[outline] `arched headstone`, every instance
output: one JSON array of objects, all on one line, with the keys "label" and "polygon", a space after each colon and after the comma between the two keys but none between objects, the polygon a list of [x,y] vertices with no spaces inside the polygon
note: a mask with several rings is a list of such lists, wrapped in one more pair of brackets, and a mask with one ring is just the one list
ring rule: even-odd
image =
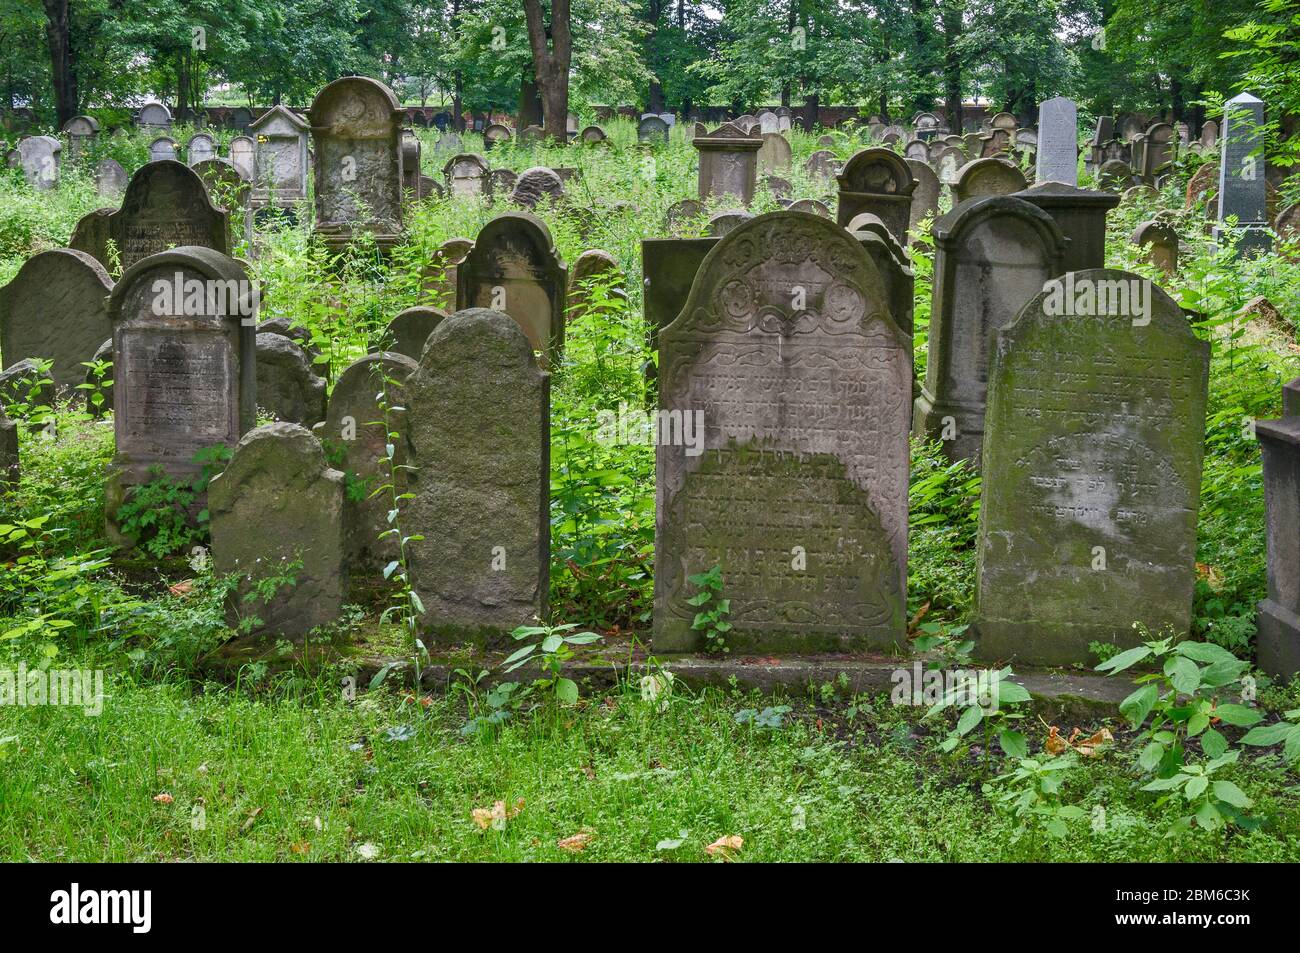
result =
[{"label": "arched headstone", "polygon": [[904,245],[907,241],[912,199],[916,181],[906,160],[890,149],[871,147],[860,151],[851,157],[838,177],[839,186],[836,219],[842,226],[862,212],[871,212],[879,216],[886,225],[897,242]]}]

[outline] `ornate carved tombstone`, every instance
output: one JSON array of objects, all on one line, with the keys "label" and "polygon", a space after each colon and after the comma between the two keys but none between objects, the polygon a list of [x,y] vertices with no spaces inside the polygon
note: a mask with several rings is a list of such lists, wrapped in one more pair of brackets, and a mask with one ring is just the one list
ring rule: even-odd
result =
[{"label": "ornate carved tombstone", "polygon": [[838,178],[839,189],[836,219],[839,224],[846,225],[860,213],[869,212],[878,216],[886,225],[897,242],[904,244],[908,241],[907,231],[911,213],[912,197],[917,184],[906,160],[891,150],[873,147],[860,151],[848,160]]},{"label": "ornate carved tombstone", "polygon": [[255,207],[289,207],[307,198],[308,149],[307,141],[309,126],[302,117],[283,106],[278,105],[271,108],[255,121],[250,128],[256,137],[254,160],[253,189],[251,201]]},{"label": "ornate carved tombstone", "polygon": [[399,154],[400,122],[404,114],[394,93],[382,83],[365,77],[347,77],[328,84],[317,95],[309,111],[316,158],[315,171],[316,232],[333,251],[347,246],[358,231],[370,232],[381,250],[388,250],[399,241],[402,228],[401,164]]},{"label": "ornate carved tombstone", "polygon": [[934,224],[935,254],[929,350],[924,387],[915,404],[914,429],[917,434],[942,441],[948,459],[978,459],[983,434],[989,345],[994,331],[1012,321],[1024,305],[1040,291],[1047,280],[1059,274],[1066,243],[1053,218],[1029,203],[1011,196],[994,196],[962,203]]},{"label": "ornate carved tombstone", "polygon": [[893,645],[905,638],[910,347],[891,318],[881,277],[859,243],[831,220],[792,211],[757,216],[718,241],[705,259],[677,318],[659,333],[661,391],[656,454],[657,497],[654,644],[656,652],[696,649],[702,636],[691,628],[696,588],[687,577],[720,566],[733,625],[726,644],[746,650],[832,651]]},{"label": "ornate carved tombstone", "polygon": [[1190,627],[1210,345],[1195,338],[1180,307],[1146,278],[1122,271],[1098,269],[1071,273],[1043,288],[995,338],[989,384],[974,630],[982,657],[1052,665],[1088,662],[1092,641],[1130,647],[1142,640],[1133,623],[1144,623],[1152,635],[1187,632]]},{"label": "ornate carved tombstone", "polygon": [[542,354],[540,363],[543,368],[551,366],[563,350],[565,297],[568,273],[545,224],[530,213],[520,212],[502,215],[488,222],[481,231],[469,253],[457,269],[458,304],[463,309],[489,309],[509,314],[523,330],[532,348]]},{"label": "ornate carved tombstone", "polygon": [[191,478],[201,470],[194,454],[221,445],[232,448],[253,425],[256,407],[255,334],[257,291],[240,263],[211,248],[183,247],[146,257],[127,268],[109,298],[109,315],[113,330],[115,455],[108,479],[106,506],[110,535],[116,539],[115,515],[128,487],[152,480],[155,466],[173,478]]}]

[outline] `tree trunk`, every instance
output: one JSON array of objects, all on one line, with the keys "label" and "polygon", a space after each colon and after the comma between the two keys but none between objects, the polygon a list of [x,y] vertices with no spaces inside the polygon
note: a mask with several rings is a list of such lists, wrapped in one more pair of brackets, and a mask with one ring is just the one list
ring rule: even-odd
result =
[{"label": "tree trunk", "polygon": [[182,48],[177,58],[177,117],[182,121],[188,121],[189,117],[190,67],[188,50]]},{"label": "tree trunk", "polygon": [[542,126],[544,114],[544,106],[539,94],[539,89],[532,76],[526,71],[521,76],[517,115],[518,130],[534,125]]},{"label": "tree trunk", "polygon": [[71,32],[69,16],[69,0],[43,0],[46,17],[46,33],[52,68],[52,83],[54,91],[58,125],[59,129],[78,113],[78,93],[71,39]]},{"label": "tree trunk", "polygon": [[960,56],[956,46],[962,27],[960,10],[945,4],[941,16],[944,36],[943,75],[944,79],[945,101],[950,127],[954,134],[961,135],[963,131],[962,98],[962,66]]},{"label": "tree trunk", "polygon": [[524,0],[524,5],[537,85],[544,105],[544,129],[546,136],[559,142],[567,142],[567,124],[569,93],[569,73],[572,51],[570,29],[570,0],[552,0],[551,21],[549,30],[544,21],[540,0]]},{"label": "tree trunk", "polygon": [[805,95],[802,110],[802,123],[805,131],[812,131],[819,119],[819,94],[814,91]]}]

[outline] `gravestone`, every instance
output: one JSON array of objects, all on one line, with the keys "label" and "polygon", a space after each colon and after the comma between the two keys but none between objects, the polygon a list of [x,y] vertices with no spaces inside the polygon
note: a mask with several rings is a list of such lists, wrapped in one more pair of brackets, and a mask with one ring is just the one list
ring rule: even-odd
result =
[{"label": "gravestone", "polygon": [[[261,426],[242,436],[225,470],[211,481],[208,492],[213,569],[219,574],[235,576],[239,581],[228,603],[227,623],[238,626],[240,618],[257,617],[252,635],[300,639],[317,627],[331,624],[338,616],[348,589],[344,526],[345,474],[329,467],[320,443],[308,430],[296,424],[280,422]],[[253,594],[258,583],[288,575],[294,582],[279,586],[269,600]]]},{"label": "gravestone", "polygon": [[[871,213],[863,212],[844,227],[862,246],[874,263],[884,283],[890,312],[908,344],[910,353],[914,323],[914,305],[915,275],[902,245],[897,242],[882,221]],[[913,384],[913,398],[919,393],[918,386]]]},{"label": "gravestone", "polygon": [[[106,483],[106,512],[110,539],[124,542],[114,519],[129,487],[151,481],[155,466],[174,479],[191,479],[201,471],[194,454],[221,445],[232,448],[254,424],[256,404],[255,314],[257,289],[240,263],[211,248],[183,247],[146,257],[127,268],[109,298],[109,316],[113,331],[115,456]],[[192,175],[192,171],[176,162],[177,167]]]},{"label": "gravestone", "polygon": [[990,125],[993,130],[1000,130],[1013,131],[1017,128],[1018,122],[1016,118],[1013,114],[1005,112],[999,112],[992,117],[990,121]]},{"label": "gravestone", "polygon": [[350,243],[354,232],[370,232],[381,251],[390,250],[400,239],[402,228],[402,187],[399,149],[400,123],[404,113],[391,89],[371,78],[352,76],[331,82],[318,93],[308,113],[315,147],[315,232],[332,251],[339,251]]},{"label": "gravestone", "polygon": [[1023,174],[1015,164],[1007,160],[998,158],[982,158],[970,162],[960,168],[952,185],[954,207],[969,199],[1012,194],[1026,188],[1027,182]]},{"label": "gravestone", "polygon": [[449,192],[453,197],[464,196],[479,196],[485,194],[488,189],[489,166],[486,160],[480,154],[457,154],[445,164],[443,172]]},{"label": "gravestone", "polygon": [[430,258],[430,263],[422,275],[421,288],[422,295],[426,296],[438,307],[445,310],[454,311],[457,305],[457,270],[473,246],[473,241],[463,238],[453,238],[446,241],[436,249]]},{"label": "gravestone", "polygon": [[837,142],[836,138],[831,135],[827,134],[819,137],[816,144],[821,148],[833,149]]},{"label": "gravestone", "polygon": [[[124,269],[153,254],[175,247],[203,246],[227,255],[229,248],[227,212],[211,203],[206,186],[195,171],[175,160],[149,163],[137,170],[130,180],[120,208],[105,218],[106,237],[115,243]],[[103,248],[90,252],[103,264],[108,265]]]},{"label": "gravestone", "polygon": [[124,169],[115,159],[107,158],[99,161],[96,165],[95,179],[97,192],[100,196],[113,197],[119,197],[126,189],[129,179]]},{"label": "gravestone", "polygon": [[913,194],[917,183],[906,160],[891,150],[873,147],[860,151],[848,160],[838,178],[838,199],[835,219],[844,226],[862,212],[869,212],[878,216],[900,245],[907,242]]},{"label": "gravestone", "polygon": [[1105,267],[1106,219],[1109,212],[1119,204],[1119,197],[1110,192],[1089,190],[1055,181],[1042,181],[1013,194],[1048,213],[1055,221],[1068,243],[1061,265],[1063,271],[1077,271]]},{"label": "gravestone", "polygon": [[654,650],[670,652],[697,649],[703,637],[691,627],[696,613],[690,576],[720,565],[733,628],[726,635],[727,646],[746,651],[840,651],[901,645],[906,625],[908,410],[910,398],[910,347],[891,318],[881,278],[864,249],[844,229],[827,219],[793,211],[758,216],[719,241],[706,258],[676,319],[659,333],[660,418],[684,425],[656,447],[656,546]]},{"label": "gravestone", "polygon": [[41,252],[26,260],[13,279],[0,289],[0,351],[7,366],[27,358],[53,360],[50,376],[56,386],[64,391],[74,390],[83,380],[86,372],[81,363],[91,360],[97,348],[111,332],[107,311],[107,298],[114,285],[100,263],[88,254],[70,249],[54,249]]},{"label": "gravestone", "polygon": [[179,153],[179,143],[169,136],[160,136],[151,141],[149,145],[150,162],[177,160]]},{"label": "gravestone", "polygon": [[75,162],[80,161],[88,149],[96,140],[99,130],[99,122],[90,116],[78,115],[68,120],[64,125],[62,131],[67,136],[68,144],[68,160]]},{"label": "gravestone", "polygon": [[240,170],[244,178],[251,179],[255,171],[257,143],[253,138],[242,134],[231,139],[228,148],[229,158]]},{"label": "gravestone", "polygon": [[242,214],[248,207],[251,191],[251,183],[242,175],[241,170],[233,163],[223,158],[211,158],[192,165],[193,169],[203,182],[213,204],[227,210],[231,215],[230,219],[232,228],[231,247],[236,243],[243,221]]},{"label": "gravestone", "polygon": [[31,136],[20,140],[15,149],[10,152],[8,160],[10,167],[21,169],[26,183],[31,188],[44,191],[56,188],[59,184],[60,162],[62,146],[56,138],[49,136]]},{"label": "gravestone", "polygon": [[746,206],[753,200],[757,168],[757,155],[764,141],[760,136],[752,135],[727,122],[709,133],[702,124],[696,123],[692,144],[699,153],[698,196],[702,201],[712,197],[732,196]]},{"label": "gravestone", "polygon": [[920,223],[927,219],[933,220],[938,217],[940,196],[942,189],[939,178],[927,162],[908,158],[906,161],[916,185],[911,197],[909,211],[908,232],[909,238],[914,238],[920,234]]},{"label": "gravestone", "polygon": [[421,141],[412,129],[404,127],[401,131],[400,146],[401,153],[403,193],[411,200],[420,198],[420,188],[419,183],[422,146]]},{"label": "gravestone", "polygon": [[109,264],[107,251],[110,239],[109,230],[109,218],[117,212],[117,207],[105,207],[90,211],[78,221],[69,240],[68,248],[86,253],[107,268]]},{"label": "gravestone", "polygon": [[306,199],[307,189],[309,125],[301,116],[281,105],[276,105],[261,115],[250,127],[256,138],[253,165],[251,204],[256,208],[271,207],[288,208]]},{"label": "gravestone", "polygon": [[909,141],[904,147],[903,154],[905,158],[923,161],[928,161],[929,155],[929,148],[926,142],[918,139],[914,139]]},{"label": "gravestone", "polygon": [[789,168],[792,161],[792,148],[784,136],[774,132],[761,134],[762,144],[758,153],[758,170],[766,172]]},{"label": "gravestone", "polygon": [[1207,150],[1212,150],[1217,148],[1219,133],[1219,124],[1213,120],[1207,120],[1202,127],[1200,141],[1203,148]]},{"label": "gravestone", "polygon": [[777,132],[784,133],[790,131],[792,126],[792,113],[789,107],[781,106],[776,111],[778,122]]},{"label": "gravestone", "polygon": [[405,504],[403,532],[424,537],[409,543],[411,577],[424,611],[420,625],[440,643],[482,638],[501,643],[512,629],[546,618],[549,581],[549,446],[549,376],[534,363],[531,343],[509,315],[473,307],[455,313],[437,327],[408,386],[411,453],[414,467],[414,498]]},{"label": "gravestone", "polygon": [[509,142],[513,136],[509,127],[499,123],[491,123],[482,130],[485,151],[489,151],[498,144]]},{"label": "gravestone", "polygon": [[1214,235],[1216,241],[1221,240],[1228,226],[1224,223],[1231,215],[1237,218],[1236,230],[1239,234],[1238,255],[1248,257],[1270,250],[1272,246],[1267,208],[1266,179],[1266,160],[1261,151],[1264,143],[1264,109],[1262,101],[1246,92],[1226,101],[1225,108],[1218,189],[1218,212]]},{"label": "gravestone", "polygon": [[20,481],[20,465],[18,425],[6,415],[4,408],[0,405],[0,492],[17,488]]},{"label": "gravestone", "polygon": [[540,125],[535,124],[531,124],[523,127],[520,131],[518,137],[518,141],[520,145],[535,145],[541,142],[546,134]]},{"label": "gravestone", "polygon": [[1156,178],[1170,170],[1175,154],[1176,132],[1171,124],[1162,122],[1153,124],[1147,129],[1142,142],[1140,176],[1147,185],[1155,184]]},{"label": "gravestone", "polygon": [[463,148],[460,135],[454,132],[443,132],[435,142],[435,154],[456,155],[461,153]]},{"label": "gravestone", "polygon": [[788,179],[773,175],[765,175],[759,182],[760,186],[767,189],[776,199],[789,199],[793,194],[793,185]]},{"label": "gravestone", "polygon": [[246,107],[241,106],[235,108],[231,114],[231,127],[245,133],[251,127],[253,120],[253,115],[251,110]]},{"label": "gravestone", "polygon": [[1262,451],[1264,496],[1266,509],[1267,597],[1258,604],[1257,627],[1257,659],[1259,667],[1274,679],[1290,680],[1300,673],[1300,510],[1300,398],[1300,381],[1291,381],[1284,390],[1282,419],[1256,421],[1254,430]]},{"label": "gravestone", "polygon": [[518,323],[534,350],[542,353],[541,366],[546,368],[556,364],[563,349],[565,298],[568,273],[545,224],[528,212],[506,214],[493,219],[484,226],[470,251],[457,270],[457,302],[461,309],[490,309],[508,314]]},{"label": "gravestone", "polygon": [[318,344],[314,342],[312,332],[303,326],[296,324],[287,317],[278,317],[259,322],[256,327],[256,333],[261,334],[265,333],[279,335],[288,339],[302,348],[313,357],[319,357],[322,352]]},{"label": "gravestone", "polygon": [[1176,228],[1168,222],[1160,220],[1152,220],[1140,224],[1131,236],[1131,242],[1143,250],[1143,258],[1161,270],[1167,276],[1173,276],[1177,273],[1179,254],[1179,236]]},{"label": "gravestone", "polygon": [[512,169],[495,169],[488,173],[487,182],[487,193],[494,200],[499,196],[509,201],[519,177]]},{"label": "gravestone", "polygon": [[973,626],[978,652],[984,658],[1048,665],[1089,663],[1092,642],[1132,647],[1144,637],[1133,625],[1142,622],[1154,638],[1169,632],[1184,636],[1190,629],[1210,347],[1194,335],[1181,308],[1159,288],[1134,273],[1100,269],[1076,272],[1040,291],[994,339],[983,460],[983,497],[977,547],[977,592]]},{"label": "gravestone", "polygon": [[1077,187],[1078,132],[1077,107],[1074,101],[1065,97],[1058,96],[1040,103],[1036,149],[1036,181],[1040,183],[1053,181]]},{"label": "gravestone", "polygon": [[1133,177],[1128,162],[1121,159],[1109,159],[1101,164],[1097,174],[1099,186],[1103,189],[1116,192],[1122,192],[1133,185]]},{"label": "gravestone", "polygon": [[12,412],[15,404],[23,405],[28,409],[51,407],[56,397],[55,390],[52,382],[41,366],[35,359],[27,358],[15,362],[6,367],[0,375],[0,406],[8,409]]},{"label": "gravestone", "polygon": [[730,209],[720,211],[711,216],[707,222],[706,231],[709,236],[719,238],[753,218],[752,214],[742,209]]},{"label": "gravestone", "polygon": [[828,218],[832,218],[833,216],[828,206],[816,199],[803,199],[792,202],[788,207],[788,211],[803,212],[808,213]]},{"label": "gravestone", "polygon": [[669,139],[670,125],[657,115],[649,115],[639,120],[637,128],[638,142],[656,142],[667,143]]},{"label": "gravestone", "polygon": [[306,350],[287,337],[279,334],[259,331],[256,335],[256,397],[259,409],[276,420],[299,424],[310,428],[325,417],[326,381],[315,374],[311,357]]},{"label": "gravestone", "polygon": [[511,202],[531,211],[541,203],[557,204],[562,202],[565,194],[563,181],[555,171],[546,167],[533,167],[520,174],[510,194]]},{"label": "gravestone", "polygon": [[684,199],[675,203],[668,208],[665,215],[665,226],[671,232],[675,232],[678,228],[695,222],[703,215],[704,207],[702,203],[694,199]]},{"label": "gravestone", "polygon": [[933,166],[940,183],[951,187],[956,180],[957,174],[966,161],[964,151],[951,147],[946,147],[939,152],[934,161]]},{"label": "gravestone", "polygon": [[995,330],[1008,324],[1048,279],[1060,274],[1067,242],[1050,215],[1018,197],[991,196],[965,201],[937,221],[932,230],[935,242],[929,349],[924,386],[915,404],[914,430],[918,436],[941,441],[948,460],[968,459],[978,461],[983,434],[989,346]]},{"label": "gravestone", "polygon": [[[392,442],[397,494],[405,493],[410,487],[411,472],[400,468],[409,465],[406,383],[418,367],[418,361],[404,354],[386,351],[371,353],[352,363],[341,373],[330,395],[325,421],[313,429],[325,449],[327,459],[347,476],[348,482],[359,490],[345,498],[345,545],[351,585],[374,584],[383,578],[383,569],[399,556],[397,539],[389,532],[392,528],[387,515],[393,504],[390,492],[372,495],[379,486],[393,482],[387,463],[388,432],[399,432],[400,438]],[[388,427],[380,401],[381,397],[388,406]]]},{"label": "gravestone", "polygon": [[436,308],[424,306],[415,306],[402,310],[388,325],[386,339],[389,345],[384,349],[410,358],[418,363],[428,338],[433,331],[447,316],[446,312]]},{"label": "gravestone", "polygon": [[840,162],[833,152],[826,150],[818,150],[810,154],[803,167],[806,174],[811,178],[815,179],[828,180],[840,174]]},{"label": "gravestone", "polygon": [[759,110],[756,115],[760,125],[760,134],[764,135],[772,133],[776,133],[780,132],[780,119],[773,109],[765,108]]},{"label": "gravestone", "polygon": [[614,257],[602,249],[590,249],[579,255],[570,271],[567,300],[567,323],[581,320],[592,306],[592,283],[599,283],[604,290],[604,297],[621,299],[626,304],[626,281]]},{"label": "gravestone", "polygon": [[212,136],[206,133],[197,133],[190,138],[186,146],[187,163],[192,167],[201,162],[218,157],[218,153],[216,141]]},{"label": "gravestone", "polygon": [[142,106],[137,114],[136,125],[141,128],[170,129],[172,122],[172,116],[170,110],[163,104],[156,102],[150,102]]},{"label": "gravestone", "polygon": [[608,138],[606,132],[599,126],[593,125],[583,128],[579,135],[580,141],[585,144],[596,144],[606,142]]}]

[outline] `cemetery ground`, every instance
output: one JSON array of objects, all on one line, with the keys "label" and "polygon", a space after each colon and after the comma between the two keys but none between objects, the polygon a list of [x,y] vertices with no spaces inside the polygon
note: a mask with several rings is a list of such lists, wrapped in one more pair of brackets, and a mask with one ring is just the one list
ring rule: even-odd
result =
[{"label": "cemetery ground", "polygon": [[[556,671],[505,673],[504,652],[434,645],[420,665],[438,674],[413,691],[410,637],[384,612],[391,594],[378,590],[304,645],[260,646],[226,624],[227,583],[203,557],[204,535],[155,515],[150,546],[115,552],[104,535],[104,472],[113,454],[113,426],[66,401],[48,409],[37,395],[9,412],[22,420],[22,484],[0,499],[0,661],[104,671],[103,710],[93,716],[71,707],[0,707],[0,857],[9,860],[913,860],[1280,861],[1300,856],[1297,747],[1240,744],[1250,728],[1225,711],[1215,733],[1236,751],[1205,780],[1241,813],[1209,830],[1185,823],[1194,806],[1154,789],[1141,762],[1154,738],[1110,707],[1019,702],[962,734],[955,706],[935,713],[834,678],[755,691],[741,678],[707,688],[668,676],[674,663],[648,650],[653,581],[654,447],[598,439],[600,411],[647,407],[649,350],[641,314],[640,239],[659,235],[666,208],[694,191],[696,155],[680,127],[663,147],[638,151],[634,124],[609,121],[610,147],[497,144],[489,154],[494,168],[578,167],[564,206],[538,206],[566,262],[597,246],[610,253],[628,277],[626,298],[597,283],[581,320],[572,322],[551,389],[551,624],[601,637],[551,655]],[[1265,593],[1264,511],[1259,452],[1250,421],[1279,417],[1281,385],[1297,376],[1295,328],[1241,309],[1262,294],[1284,315],[1300,314],[1300,272],[1291,249],[1240,262],[1211,244],[1200,205],[1184,206],[1183,190],[1203,157],[1188,153],[1158,198],[1135,197],[1110,213],[1106,264],[1152,277],[1196,316],[1195,331],[1213,346],[1198,535],[1194,638],[1248,660],[1256,605]],[[337,265],[303,226],[288,220],[259,231],[257,256],[238,250],[263,288],[262,314],[303,327],[335,377],[405,308],[424,302],[434,250],[450,237],[473,237],[504,205],[462,197],[423,200],[407,208],[407,235],[386,260],[362,246]],[[907,644],[892,656],[902,668],[919,658],[962,664],[973,595],[980,475],[914,438],[911,452]],[[12,173],[0,181],[0,285],[39,249],[65,246],[77,220],[102,203],[90,178],[69,167],[56,190],[36,193]],[[1169,281],[1140,259],[1127,237],[1158,208],[1168,208],[1185,248],[1178,278]],[[925,369],[932,259],[926,239],[913,248],[917,375]],[[1253,710],[1269,726],[1300,709],[1300,689],[1261,682]],[[804,173],[803,160],[826,144],[794,129],[793,198],[825,199],[826,184]],[[147,136],[136,132],[96,146],[131,170],[147,159]],[[609,663],[601,678],[564,679],[586,658]],[[846,161],[863,143],[839,130],[830,151]],[[752,212],[777,210],[776,198],[760,188]],[[1201,764],[1216,749],[1188,739]],[[1114,646],[1095,646],[1096,664],[1114,656]],[[1111,675],[1131,688],[1141,669]],[[426,173],[441,165],[427,139]],[[177,504],[159,488],[158,514]]]}]

